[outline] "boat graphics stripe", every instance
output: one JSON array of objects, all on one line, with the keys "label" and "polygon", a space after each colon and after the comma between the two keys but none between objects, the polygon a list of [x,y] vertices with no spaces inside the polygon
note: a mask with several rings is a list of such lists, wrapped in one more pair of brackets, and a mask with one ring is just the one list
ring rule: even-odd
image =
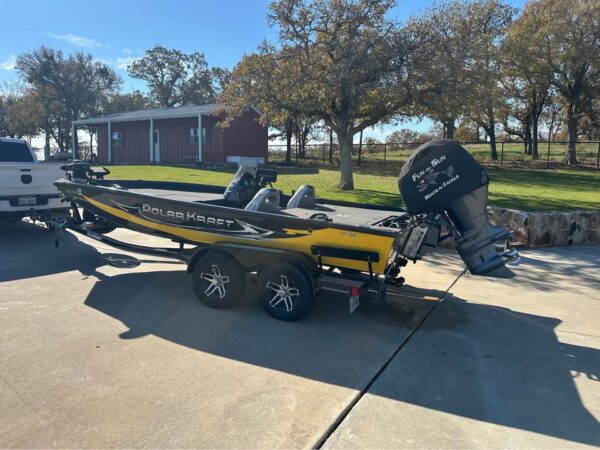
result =
[{"label": "boat graphics stripe", "polygon": [[[383,272],[394,241],[393,236],[385,236],[334,228],[324,228],[311,230],[303,229],[283,229],[285,236],[275,237],[282,233],[276,233],[259,239],[226,234],[218,231],[212,232],[201,229],[194,229],[171,224],[135,214],[131,209],[111,206],[82,194],[82,199],[106,214],[129,222],[143,228],[203,244],[210,244],[227,242],[253,245],[270,248],[275,248],[304,253],[316,261],[317,257],[311,254],[311,247],[317,245],[336,246],[356,250],[366,250],[380,253],[379,262],[373,263],[373,270],[379,273]],[[366,262],[343,258],[323,257],[323,264],[350,268],[360,270],[368,270]]]},{"label": "boat graphics stripe", "polygon": [[[223,224],[230,222],[234,223],[238,226],[234,229],[224,227],[220,229],[220,233],[231,234],[237,234],[241,235],[245,238],[257,239],[260,238],[265,238],[273,234],[275,232],[252,225],[239,219],[233,219],[229,220],[212,218],[214,222],[219,221]],[[148,210],[145,206],[140,207],[123,205],[113,200],[111,202],[124,211],[134,215],[140,216],[153,222],[169,225],[173,225],[173,223],[160,220],[148,214],[151,209],[148,204]],[[198,224],[193,226],[178,223],[178,227],[196,230],[214,231],[214,228],[204,227]]]}]

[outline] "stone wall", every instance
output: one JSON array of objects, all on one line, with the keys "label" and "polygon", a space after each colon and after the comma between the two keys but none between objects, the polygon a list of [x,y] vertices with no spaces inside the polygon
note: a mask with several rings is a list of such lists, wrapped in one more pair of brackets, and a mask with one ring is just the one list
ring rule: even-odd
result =
[{"label": "stone wall", "polygon": [[521,244],[529,247],[548,246],[556,246],[600,242],[600,211],[538,212],[527,212],[495,207],[488,207],[488,218],[492,224],[503,226],[514,232],[514,240]]}]

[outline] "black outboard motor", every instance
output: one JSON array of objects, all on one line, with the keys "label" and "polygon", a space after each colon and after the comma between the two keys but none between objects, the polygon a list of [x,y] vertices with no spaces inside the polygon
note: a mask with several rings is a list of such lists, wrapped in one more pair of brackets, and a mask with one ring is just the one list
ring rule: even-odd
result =
[{"label": "black outboard motor", "polygon": [[504,265],[503,257],[497,253],[494,243],[507,240],[511,234],[505,228],[490,225],[487,220],[488,174],[463,147],[454,141],[446,139],[435,139],[421,146],[413,153],[402,168],[398,181],[400,192],[409,213],[413,215],[428,213],[442,213],[450,220],[450,225],[454,230],[457,251],[472,274],[484,275]]}]

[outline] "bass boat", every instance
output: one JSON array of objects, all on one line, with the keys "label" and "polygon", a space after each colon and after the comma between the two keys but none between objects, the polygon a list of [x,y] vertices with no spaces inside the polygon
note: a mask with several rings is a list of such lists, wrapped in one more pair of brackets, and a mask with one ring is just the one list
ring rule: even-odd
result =
[{"label": "bass boat", "polygon": [[54,183],[65,199],[84,211],[83,217],[70,222],[70,226],[99,238],[99,233],[85,224],[91,222],[103,232],[122,227],[143,233],[169,238],[180,243],[180,251],[171,253],[185,261],[194,277],[194,289],[200,300],[209,306],[221,308],[232,306],[243,293],[247,273],[257,273],[259,296],[269,314],[284,320],[298,320],[309,311],[319,289],[342,290],[357,300],[359,293],[375,283],[380,296],[384,296],[388,285],[401,286],[405,281],[400,275],[401,268],[409,261],[415,262],[445,239],[450,241],[473,275],[489,275],[501,268],[507,259],[515,260],[518,254],[506,244],[511,234],[505,228],[489,225],[486,214],[489,176],[463,147],[451,140],[434,140],[416,149],[401,169],[398,184],[406,209],[401,209],[354,203],[319,200],[314,187],[304,184],[288,197],[272,186],[278,177],[275,171],[261,168],[240,167],[228,187],[196,186],[193,192],[180,193],[157,184],[140,189],[115,184],[102,178],[109,170],[93,168],[81,161],[66,165],[67,177]]}]

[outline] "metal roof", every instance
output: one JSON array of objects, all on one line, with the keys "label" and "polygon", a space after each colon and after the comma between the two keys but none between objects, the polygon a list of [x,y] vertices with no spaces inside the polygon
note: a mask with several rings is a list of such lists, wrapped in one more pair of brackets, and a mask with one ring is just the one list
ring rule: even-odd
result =
[{"label": "metal roof", "polygon": [[97,124],[111,122],[132,121],[156,119],[163,119],[189,117],[193,117],[205,114],[209,114],[223,106],[220,104],[212,103],[214,104],[208,104],[193,106],[184,106],[168,108],[141,110],[121,113],[117,113],[98,117],[73,121],[73,125]]}]

